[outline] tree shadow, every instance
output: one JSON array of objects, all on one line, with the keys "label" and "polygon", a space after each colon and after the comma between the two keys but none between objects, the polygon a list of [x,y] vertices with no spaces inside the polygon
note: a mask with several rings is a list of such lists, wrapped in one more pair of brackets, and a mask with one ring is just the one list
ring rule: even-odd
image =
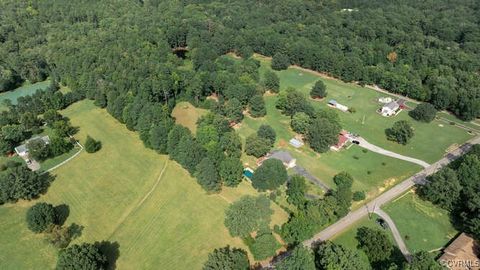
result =
[{"label": "tree shadow", "polygon": [[57,220],[56,224],[61,226],[64,225],[64,224],[68,217],[70,213],[70,211],[69,206],[65,204],[63,204],[55,206],[55,211]]},{"label": "tree shadow", "polygon": [[112,270],[116,269],[116,262],[120,254],[118,242],[103,241],[101,242],[96,242],[95,244],[104,255],[106,255],[108,264],[106,268],[108,270]]}]

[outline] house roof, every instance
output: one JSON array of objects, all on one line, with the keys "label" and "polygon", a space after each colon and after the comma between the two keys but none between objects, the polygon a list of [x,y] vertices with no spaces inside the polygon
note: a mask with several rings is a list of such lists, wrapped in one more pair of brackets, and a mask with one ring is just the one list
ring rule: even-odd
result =
[{"label": "house roof", "polygon": [[341,133],[338,137],[338,141],[336,145],[335,146],[336,148],[340,148],[341,147],[348,141],[348,137]]},{"label": "house roof", "polygon": [[395,110],[399,108],[399,104],[395,101],[391,101],[393,102],[388,103],[383,106],[383,108],[387,108],[391,110]]},{"label": "house roof", "polygon": [[50,142],[49,136],[47,135],[42,137],[38,136],[33,137],[25,142],[25,144],[20,145],[14,148],[17,153],[24,153],[28,152],[28,149],[27,144],[32,141],[38,140],[42,140],[45,144],[49,144]]},{"label": "house roof", "polygon": [[337,101],[333,99],[331,101],[330,99],[328,103],[334,105],[338,104],[337,103]]},{"label": "house roof", "polygon": [[[439,261],[469,261],[473,263],[475,262],[480,263],[480,258],[479,260],[480,252],[480,244],[472,238],[466,234],[462,233],[445,249],[443,255],[439,259]],[[456,268],[454,267],[450,269],[465,269],[463,268]]]},{"label": "house roof", "polygon": [[289,142],[290,144],[296,148],[298,148],[304,145],[304,143],[299,140],[298,140],[294,138],[292,138]]},{"label": "house roof", "polygon": [[27,152],[27,148],[25,144],[15,147],[15,151],[18,153],[22,153]]},{"label": "house roof", "polygon": [[294,160],[295,160],[291,155],[289,152],[285,151],[284,151],[279,150],[271,152],[271,153],[269,157],[270,158],[278,159],[284,163],[289,163]]}]

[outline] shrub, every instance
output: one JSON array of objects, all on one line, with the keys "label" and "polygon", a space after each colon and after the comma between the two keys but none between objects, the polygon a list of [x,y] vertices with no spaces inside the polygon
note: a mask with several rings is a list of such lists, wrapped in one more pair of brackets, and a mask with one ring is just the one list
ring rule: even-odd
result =
[{"label": "shrub", "polygon": [[429,123],[435,119],[437,111],[433,105],[429,103],[423,103],[418,105],[415,109],[409,112],[409,115],[414,119],[418,121],[425,122]]},{"label": "shrub", "polygon": [[36,233],[40,233],[46,230],[48,227],[56,222],[56,216],[54,207],[50,204],[46,203],[37,203],[28,209],[26,217],[27,227],[32,231]]},{"label": "shrub", "polygon": [[325,85],[322,80],[321,82],[320,80],[315,83],[310,92],[310,96],[313,98],[323,98],[327,96],[326,86]]},{"label": "shrub", "polygon": [[364,191],[357,191],[353,193],[353,197],[352,198],[353,200],[358,202],[359,201],[365,200],[366,196]]},{"label": "shrub", "polygon": [[284,70],[288,68],[290,64],[290,60],[289,60],[288,56],[282,53],[277,53],[273,56],[271,64],[272,69],[277,70]]},{"label": "shrub", "polygon": [[92,137],[88,136],[87,137],[85,144],[85,149],[87,153],[94,153],[100,150],[102,146],[101,142],[99,141],[94,140]]}]

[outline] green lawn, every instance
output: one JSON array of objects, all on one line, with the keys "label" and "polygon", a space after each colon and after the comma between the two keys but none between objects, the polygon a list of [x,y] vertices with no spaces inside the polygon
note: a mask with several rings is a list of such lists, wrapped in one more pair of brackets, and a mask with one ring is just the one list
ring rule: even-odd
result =
[{"label": "green lawn", "polygon": [[50,84],[50,80],[45,81],[32,84],[26,84],[14,90],[6,92],[0,93],[0,109],[6,109],[3,103],[4,100],[9,99],[12,101],[12,104],[16,104],[18,98],[20,97],[34,94],[37,90],[42,89],[46,89]]},{"label": "green lawn", "polygon": [[[73,125],[81,128],[76,137],[84,142],[87,133],[102,142],[102,149],[93,155],[83,152],[76,158],[53,172],[57,177],[46,194],[39,201],[46,201],[56,205],[65,203],[70,207],[70,214],[65,225],[73,223],[84,226],[82,234],[75,242],[89,242],[106,240],[118,243],[120,256],[116,263],[118,269],[199,269],[212,249],[227,245],[246,248],[240,238],[232,238],[224,226],[224,211],[231,202],[246,194],[258,194],[248,183],[242,183],[238,189],[226,189],[219,195],[207,195],[194,180],[176,163],[163,156],[145,148],[136,133],[129,131],[114,119],[104,110],[96,108],[91,101],[84,101],[71,106],[62,113],[71,119]],[[20,202],[14,205],[0,206],[0,229],[3,233],[0,237],[0,261],[3,269],[52,269],[56,259],[56,251],[44,243],[41,236],[35,235],[25,228],[24,219],[26,209],[35,202]],[[272,205],[275,211],[272,224],[280,224],[286,221],[288,215],[276,205]]]},{"label": "green lawn", "polygon": [[403,235],[408,248],[412,252],[423,250],[429,251],[441,248],[447,244],[457,233],[450,222],[448,212],[426,201],[422,200],[412,192],[410,192],[383,207],[385,211],[389,214],[396,224],[399,231]]},{"label": "green lawn", "polygon": [[[346,83],[333,79],[326,78],[312,72],[305,71],[292,67],[286,70],[277,72],[280,78],[280,85],[282,90],[288,87],[293,87],[301,91],[307,95],[313,85],[317,80],[321,80],[327,85],[328,97],[321,101],[311,101],[314,106],[327,108],[326,102],[331,99],[335,99],[340,103],[356,109],[356,113],[347,113],[338,111],[343,127],[350,132],[358,133],[372,143],[398,153],[414,157],[433,163],[442,157],[447,149],[453,144],[461,144],[473,136],[459,127],[446,124],[442,121],[436,120],[428,124],[418,122],[411,119],[405,110],[395,117],[389,118],[383,117],[375,112],[382,106],[377,101],[379,97],[389,96],[370,89],[353,84]],[[411,122],[415,130],[415,136],[407,146],[403,146],[393,142],[387,141],[383,130],[392,126],[394,122],[399,120],[407,120]],[[266,70],[270,69],[270,60],[257,55],[256,58],[261,61],[261,65],[260,72],[263,74]],[[409,103],[408,106],[414,106],[414,104]]]},{"label": "green lawn", "polygon": [[208,112],[207,110],[195,107],[188,102],[179,102],[172,111],[172,115],[175,119],[177,124],[183,125],[188,128],[195,134],[197,126],[196,124],[197,120]]}]

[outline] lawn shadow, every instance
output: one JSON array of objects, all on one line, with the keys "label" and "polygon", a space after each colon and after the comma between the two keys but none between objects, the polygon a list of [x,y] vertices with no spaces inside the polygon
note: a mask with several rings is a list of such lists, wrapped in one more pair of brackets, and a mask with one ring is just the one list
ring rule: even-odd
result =
[{"label": "lawn shadow", "polygon": [[60,204],[60,205],[55,206],[54,210],[56,215],[57,221],[57,225],[63,226],[66,221],[70,213],[70,209],[68,205],[64,204]]},{"label": "lawn shadow", "polygon": [[106,268],[108,270],[112,270],[116,269],[116,262],[120,254],[118,242],[103,241],[101,242],[96,242],[95,244],[104,255],[106,255],[108,264]]}]

